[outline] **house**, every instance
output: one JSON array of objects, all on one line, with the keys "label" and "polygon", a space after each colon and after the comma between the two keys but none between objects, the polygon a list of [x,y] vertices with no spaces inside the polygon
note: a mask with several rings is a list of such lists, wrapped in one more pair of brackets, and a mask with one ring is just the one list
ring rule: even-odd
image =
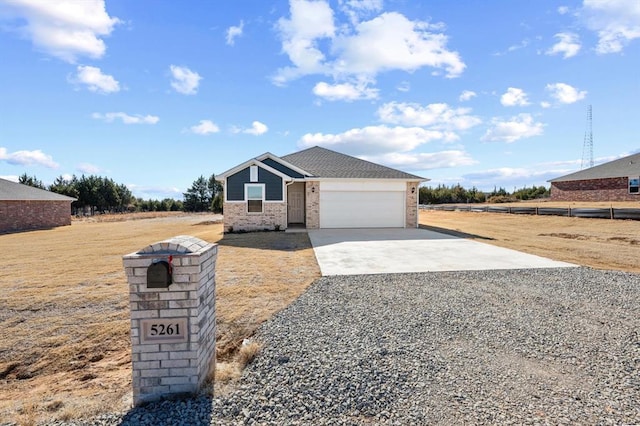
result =
[{"label": "house", "polygon": [[0,179],[0,233],[12,232],[33,229],[57,227],[71,224],[71,203],[77,199],[3,179]]},{"label": "house", "polygon": [[551,199],[561,201],[640,201],[640,152],[632,155],[550,180],[551,186]]},{"label": "house", "polygon": [[285,229],[293,225],[310,229],[329,228],[412,228],[418,227],[418,185],[427,179],[320,147],[314,147],[280,157],[267,153],[247,161],[218,176],[224,187],[224,226],[226,232],[241,230]]}]

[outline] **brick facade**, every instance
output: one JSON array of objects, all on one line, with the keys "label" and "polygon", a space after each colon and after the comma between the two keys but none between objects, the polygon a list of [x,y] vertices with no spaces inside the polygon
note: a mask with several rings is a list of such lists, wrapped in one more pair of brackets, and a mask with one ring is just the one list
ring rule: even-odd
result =
[{"label": "brick facade", "polygon": [[589,180],[566,181],[552,182],[551,187],[551,200],[556,201],[585,201],[589,202],[618,201],[640,201],[640,194],[630,194],[628,190],[628,177],[620,177],[618,178],[612,178]]},{"label": "brick facade", "polygon": [[418,197],[419,193],[418,186],[419,182],[407,182],[406,191],[406,209],[405,228],[418,228]]},{"label": "brick facade", "polygon": [[225,202],[223,207],[224,211],[224,232],[237,231],[250,231],[273,230],[277,229],[284,230],[287,226],[286,220],[287,216],[287,206],[285,202],[263,202],[263,213],[247,213],[247,202]]},{"label": "brick facade", "polygon": [[319,192],[320,186],[318,181],[307,181],[306,184],[306,229],[318,229],[320,224],[319,219],[320,219],[319,208],[320,195]]},{"label": "brick facade", "polygon": [[36,229],[49,228],[71,224],[71,201],[63,200],[59,201],[43,200],[0,200],[0,233]]}]

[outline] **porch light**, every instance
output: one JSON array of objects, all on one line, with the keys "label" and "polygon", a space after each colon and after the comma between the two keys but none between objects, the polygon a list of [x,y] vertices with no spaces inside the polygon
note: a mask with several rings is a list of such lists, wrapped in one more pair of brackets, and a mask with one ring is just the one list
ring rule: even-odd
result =
[{"label": "porch light", "polygon": [[313,193],[315,193],[315,186],[312,186],[311,191]]},{"label": "porch light", "polygon": [[413,188],[412,186],[411,191],[412,194],[415,193],[416,188],[414,186]]}]

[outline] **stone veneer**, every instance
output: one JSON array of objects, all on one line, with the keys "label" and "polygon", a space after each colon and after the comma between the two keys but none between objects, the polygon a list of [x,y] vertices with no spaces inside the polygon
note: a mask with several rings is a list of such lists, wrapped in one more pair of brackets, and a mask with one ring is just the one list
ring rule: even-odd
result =
[{"label": "stone veneer", "polygon": [[49,228],[71,224],[71,201],[39,200],[0,200],[0,232],[12,232],[33,229]]},{"label": "stone veneer", "polygon": [[224,232],[237,231],[276,230],[277,229],[284,230],[287,226],[287,207],[285,202],[263,202],[263,213],[247,213],[247,202],[225,202],[223,207],[224,211]]},{"label": "stone veneer", "polygon": [[319,227],[320,212],[319,211],[319,202],[320,196],[319,192],[320,186],[319,181],[308,181],[305,188],[306,194],[305,200],[306,200],[305,212],[306,216],[306,229],[318,229]]},{"label": "stone veneer", "polygon": [[618,178],[612,178],[592,180],[564,181],[551,183],[551,200],[556,201],[586,201],[590,202],[605,201],[640,201],[640,194],[630,194],[628,191],[628,177],[620,177]]},{"label": "stone veneer", "polygon": [[406,209],[405,228],[418,228],[418,203],[419,187],[418,189],[419,182],[407,182],[406,191]]},{"label": "stone veneer", "polygon": [[[215,303],[215,270],[218,246],[191,236],[179,236],[153,244],[141,250],[124,256],[123,262],[129,285],[130,295],[133,391],[133,400],[136,405],[176,394],[195,393],[215,368],[216,316]],[[150,319],[155,320],[187,319],[186,343],[142,343],[141,321]],[[147,269],[156,260],[167,260],[171,256],[173,284],[166,288],[147,288]]]}]

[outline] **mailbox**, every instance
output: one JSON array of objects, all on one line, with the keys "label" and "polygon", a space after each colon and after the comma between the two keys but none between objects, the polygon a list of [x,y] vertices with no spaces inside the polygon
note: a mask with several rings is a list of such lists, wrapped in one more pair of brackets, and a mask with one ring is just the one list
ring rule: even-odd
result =
[{"label": "mailbox", "polygon": [[171,266],[169,262],[162,260],[154,260],[152,264],[148,267],[147,272],[147,288],[168,288],[172,281],[172,275]]}]

